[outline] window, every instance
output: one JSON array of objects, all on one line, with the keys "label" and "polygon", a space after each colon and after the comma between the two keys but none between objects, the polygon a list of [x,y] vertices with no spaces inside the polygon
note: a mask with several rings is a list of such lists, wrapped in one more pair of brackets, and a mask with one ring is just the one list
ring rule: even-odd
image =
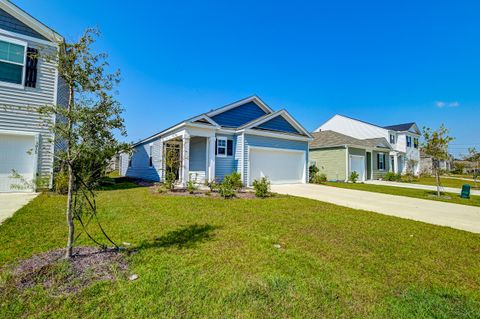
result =
[{"label": "window", "polygon": [[414,148],[417,149],[419,148],[419,139],[418,138],[414,138]]},{"label": "window", "polygon": [[407,136],[406,139],[407,147],[412,147],[412,138],[411,136]]},{"label": "window", "polygon": [[396,139],[395,135],[391,134],[390,135],[390,144],[395,144],[396,143]]},{"label": "window", "polygon": [[378,153],[377,156],[377,169],[383,171],[386,169],[386,164],[385,166],[386,160],[386,155],[383,153]]},{"label": "window", "polygon": [[216,145],[216,155],[220,157],[232,156],[233,154],[233,140],[232,140],[225,138],[217,138]]},{"label": "window", "polygon": [[149,147],[149,166],[152,167],[153,165],[153,144],[150,144]]},{"label": "window", "polygon": [[15,85],[23,85],[26,49],[26,43],[18,41],[12,40],[7,40],[6,38],[0,37],[0,82],[8,83]]}]

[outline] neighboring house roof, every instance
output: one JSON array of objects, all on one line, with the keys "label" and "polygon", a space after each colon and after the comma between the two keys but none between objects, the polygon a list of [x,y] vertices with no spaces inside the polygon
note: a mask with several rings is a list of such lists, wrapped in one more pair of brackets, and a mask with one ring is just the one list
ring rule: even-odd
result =
[{"label": "neighboring house roof", "polygon": [[[187,119],[140,141],[134,144],[134,146],[144,143],[148,141],[166,134],[175,129],[185,125],[199,125],[203,127],[208,126],[231,131],[233,133],[240,133],[251,129],[256,130],[265,130],[283,134],[300,136],[313,138],[311,134],[284,109],[275,112],[268,106],[257,96],[251,96],[233,103]],[[286,130],[287,131],[276,130],[273,126],[265,127],[261,126],[278,117],[282,117],[281,121],[284,126],[287,122],[295,132]],[[249,109],[241,111],[236,111],[237,107],[249,105]],[[249,113],[250,117],[255,119],[246,121],[245,113]],[[235,117],[239,117],[239,120],[235,120]],[[230,116],[222,116],[227,114]]]},{"label": "neighboring house roof", "polygon": [[312,133],[314,140],[310,144],[310,149],[326,148],[333,147],[347,146],[365,148],[371,148],[392,149],[385,138],[363,139],[359,139],[346,135],[333,131],[321,131]]},{"label": "neighboring house roof", "polygon": [[0,0],[0,8],[16,19],[20,21],[30,28],[37,32],[44,37],[49,40],[55,43],[61,42],[64,40],[62,36],[55,31],[39,21],[8,0]]},{"label": "neighboring house roof", "polygon": [[388,126],[386,126],[383,128],[390,130],[397,131],[401,131],[401,132],[410,130],[412,127],[416,125],[414,122],[409,122],[411,123],[400,124]]},{"label": "neighboring house roof", "polygon": [[336,114],[316,129],[316,131],[320,131],[322,126],[336,117],[341,117],[354,121],[368,125],[378,128],[392,131],[401,132],[408,131],[413,127],[415,133],[420,134],[420,132],[416,123],[414,122],[402,124],[393,125],[389,126],[381,126],[362,120],[340,114]]}]

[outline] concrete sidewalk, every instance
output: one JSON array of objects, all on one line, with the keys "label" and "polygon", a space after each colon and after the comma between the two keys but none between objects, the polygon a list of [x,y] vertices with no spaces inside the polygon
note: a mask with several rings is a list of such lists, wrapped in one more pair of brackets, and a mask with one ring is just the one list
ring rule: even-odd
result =
[{"label": "concrete sidewalk", "polygon": [[18,210],[39,195],[39,193],[0,193],[0,225],[6,219],[12,216]]},{"label": "concrete sidewalk", "polygon": [[[388,186],[408,188],[414,189],[418,189],[435,191],[437,190],[436,186],[419,184],[410,183],[396,182],[386,181],[374,180],[370,180],[365,182],[366,184],[370,184]],[[461,190],[461,189],[457,188],[445,187],[441,187],[442,192],[454,193],[455,194],[460,194]],[[480,196],[480,190],[475,190],[471,189],[471,195]]]},{"label": "concrete sidewalk", "polygon": [[410,219],[436,225],[445,226],[476,233],[480,233],[480,208],[478,207],[446,203],[432,200],[425,200],[407,197],[332,187],[320,185],[308,184],[292,184],[288,185],[272,185],[272,191],[278,193],[304,197],[347,207],[375,212],[387,215]]}]

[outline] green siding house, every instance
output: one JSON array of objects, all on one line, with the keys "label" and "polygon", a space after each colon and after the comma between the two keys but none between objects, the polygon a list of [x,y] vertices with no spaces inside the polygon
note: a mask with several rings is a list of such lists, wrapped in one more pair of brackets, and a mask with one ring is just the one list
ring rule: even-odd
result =
[{"label": "green siding house", "polygon": [[328,181],[347,181],[351,173],[355,170],[359,175],[359,180],[364,181],[374,179],[380,179],[390,170],[388,157],[391,148],[388,142],[385,138],[378,138],[361,140],[339,133],[332,131],[323,131],[312,133],[314,139],[310,144],[310,165],[314,165],[318,167],[320,173],[326,174]]}]

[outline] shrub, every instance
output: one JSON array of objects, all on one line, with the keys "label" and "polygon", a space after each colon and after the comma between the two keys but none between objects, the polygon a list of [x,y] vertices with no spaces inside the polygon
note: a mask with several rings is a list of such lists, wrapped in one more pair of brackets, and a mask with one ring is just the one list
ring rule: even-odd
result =
[{"label": "shrub", "polygon": [[233,174],[224,177],[224,183],[229,183],[235,191],[236,190],[240,190],[242,187],[243,189],[243,184],[241,180],[241,174],[236,172],[231,173]]},{"label": "shrub", "polygon": [[401,181],[402,179],[402,177],[400,173],[396,174],[393,172],[390,172],[386,173],[383,179],[386,181]]},{"label": "shrub", "polygon": [[255,192],[255,194],[257,197],[264,198],[270,195],[270,182],[267,177],[263,177],[259,180],[254,180],[253,185]]},{"label": "shrub", "polygon": [[196,174],[194,179],[193,180],[191,174],[190,177],[187,183],[187,191],[191,194],[192,194],[199,188],[196,185],[196,176],[197,178]]},{"label": "shrub", "polygon": [[310,183],[314,183],[313,180],[319,171],[318,167],[316,165],[312,165],[310,166],[309,167],[309,181]]},{"label": "shrub", "polygon": [[218,189],[219,187],[219,183],[215,180],[211,180],[213,181],[206,181],[205,183],[205,187],[206,185],[209,189],[211,193],[212,192]]},{"label": "shrub", "polygon": [[68,175],[64,170],[60,170],[55,176],[54,181],[54,187],[55,191],[59,194],[67,194],[68,192]]},{"label": "shrub", "polygon": [[233,198],[235,195],[235,190],[230,182],[225,182],[225,181],[221,183],[218,188],[219,193],[222,197],[226,199]]},{"label": "shrub", "polygon": [[351,173],[349,177],[349,181],[353,182],[351,183],[356,183],[359,177],[359,174],[355,171],[351,172]]},{"label": "shrub", "polygon": [[174,172],[172,171],[167,170],[165,173],[165,180],[164,184],[167,189],[169,190],[173,190],[175,185],[174,186],[175,182],[176,176]]},{"label": "shrub", "polygon": [[312,177],[310,177],[310,183],[319,184],[325,184],[323,183],[327,182],[327,176],[325,174],[321,173],[322,174],[317,174]]}]

